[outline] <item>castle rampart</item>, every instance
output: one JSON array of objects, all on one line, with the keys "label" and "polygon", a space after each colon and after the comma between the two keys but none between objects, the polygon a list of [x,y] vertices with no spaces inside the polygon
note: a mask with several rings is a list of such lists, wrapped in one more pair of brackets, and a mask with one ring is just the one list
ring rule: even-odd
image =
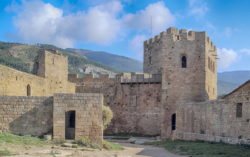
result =
[{"label": "castle rampart", "polygon": [[55,93],[75,93],[75,84],[68,81],[68,77],[67,79],[68,74],[67,67],[68,65],[65,57],[61,55],[51,53],[47,51],[43,51],[45,52],[40,52],[39,64],[37,63],[35,66],[38,75],[34,75],[16,70],[3,65],[0,65],[0,95],[17,96],[51,96]]}]

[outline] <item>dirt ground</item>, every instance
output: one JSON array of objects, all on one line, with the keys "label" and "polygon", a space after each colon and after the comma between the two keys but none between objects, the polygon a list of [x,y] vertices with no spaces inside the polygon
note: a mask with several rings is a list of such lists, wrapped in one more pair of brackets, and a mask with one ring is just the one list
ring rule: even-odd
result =
[{"label": "dirt ground", "polygon": [[68,148],[56,146],[44,146],[40,147],[26,146],[21,146],[9,145],[1,146],[3,149],[3,147],[7,148],[10,152],[14,153],[13,157],[180,157],[180,156],[172,154],[161,148],[149,146],[132,144],[126,143],[120,143],[124,148],[124,150],[118,151],[95,150],[91,149],[81,148]]}]

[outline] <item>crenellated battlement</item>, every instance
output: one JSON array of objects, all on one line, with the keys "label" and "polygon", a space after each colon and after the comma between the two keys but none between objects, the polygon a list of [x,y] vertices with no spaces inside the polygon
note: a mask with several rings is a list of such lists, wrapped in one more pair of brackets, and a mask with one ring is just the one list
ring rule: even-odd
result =
[{"label": "crenellated battlement", "polygon": [[122,83],[160,83],[161,81],[161,74],[157,74],[141,73],[124,73],[120,74],[116,76],[116,80]]},{"label": "crenellated battlement", "polygon": [[189,31],[185,29],[182,29],[178,30],[177,28],[171,27],[166,30],[167,31],[162,32],[158,35],[154,36],[154,37],[149,39],[145,41],[144,40],[144,45],[148,45],[155,44],[155,42],[159,42],[162,38],[166,37],[171,38],[175,41],[182,40],[189,40],[191,41],[196,39],[196,34],[200,33],[204,33],[203,32],[199,32]]},{"label": "crenellated battlement", "polygon": [[206,43],[212,51],[216,51],[216,47],[213,43],[209,37],[206,37]]},{"label": "crenellated battlement", "polygon": [[173,41],[186,40],[193,41],[198,40],[196,41],[204,39],[205,36],[207,39],[207,44],[210,44],[212,49],[216,49],[216,48],[211,41],[207,36],[205,32],[201,32],[189,31],[185,29],[178,29],[173,27],[169,27],[166,31],[160,33],[160,34],[153,37],[145,41],[144,42],[144,46],[151,46],[155,44],[164,38],[169,38],[173,40]]},{"label": "crenellated battlement", "polygon": [[100,74],[97,76],[98,75],[93,75],[92,73],[90,74],[86,74],[82,77],[81,77],[77,74],[70,74],[68,75],[68,79],[71,81],[76,80],[80,80],[84,81],[82,80],[93,79],[97,79],[95,80],[100,79],[98,80],[104,79],[102,80],[106,79],[104,80],[111,79],[115,79],[115,77],[107,74]]}]

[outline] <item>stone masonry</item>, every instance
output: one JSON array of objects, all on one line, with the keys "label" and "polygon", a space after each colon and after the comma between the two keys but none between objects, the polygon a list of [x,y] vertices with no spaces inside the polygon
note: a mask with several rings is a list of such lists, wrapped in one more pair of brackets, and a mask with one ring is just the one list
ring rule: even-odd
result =
[{"label": "stone masonry", "polygon": [[98,77],[94,77],[90,75],[88,75],[83,78],[79,78],[75,75],[70,76],[69,80],[77,84],[76,89],[77,92],[86,92],[103,93],[104,97],[104,104],[111,107],[114,114],[113,120],[105,132],[107,134],[119,134],[121,133],[126,134],[149,135],[153,136],[156,135],[160,135],[161,105],[161,75],[157,74],[157,75],[134,73],[124,73],[116,76],[116,78],[110,78],[106,75]]},{"label": "stone masonry", "polygon": [[[124,73],[113,78],[104,77],[94,78],[90,76],[82,78],[73,77],[69,80],[77,84],[76,89],[77,92],[95,92],[104,94],[104,103],[112,108],[114,113],[114,117],[110,126],[105,132],[109,134],[124,133],[132,133],[144,135],[155,135],[160,134],[162,138],[190,140],[221,141],[229,143],[249,143],[249,119],[248,115],[249,111],[249,88],[244,87],[245,91],[243,95],[241,90],[232,93],[227,97],[217,100],[217,57],[216,48],[211,40],[205,32],[188,31],[184,29],[170,28],[154,37],[144,42],[144,74],[128,73]],[[240,114],[238,110],[243,108],[242,117],[237,119],[235,116],[236,112]],[[156,75],[162,78],[155,81]]]},{"label": "stone masonry", "polygon": [[25,73],[0,65],[0,130],[24,135],[29,134],[39,136],[49,133],[53,133],[53,139],[75,139],[88,138],[94,143],[101,145],[103,136],[102,123],[102,104],[110,106],[115,116],[105,133],[110,134],[118,134],[123,133],[127,134],[148,135],[154,136],[159,135],[163,138],[190,140],[221,141],[234,144],[239,143],[250,144],[250,81],[247,82],[221,99],[217,99],[217,57],[216,48],[205,32],[188,31],[184,29],[171,28],[144,42],[144,73],[125,73],[119,74],[112,78],[106,75],[95,77],[86,74],[82,79],[73,74],[68,75],[67,58],[56,52],[44,51],[39,55],[34,67],[35,75]]},{"label": "stone masonry", "polygon": [[182,102],[196,102],[216,99],[217,95],[217,79],[216,75],[217,71],[216,66],[216,49],[207,35],[206,32],[198,32],[183,30],[185,29],[179,30],[175,28],[171,28],[157,36],[144,42],[144,72],[153,73],[161,73],[162,75],[161,105],[162,109],[161,109],[163,117],[162,116],[161,136],[164,138],[170,138],[173,134],[171,127],[171,118],[176,112],[176,106]]},{"label": "stone masonry", "polygon": [[3,65],[0,65],[0,95],[13,96],[53,96],[54,93],[75,93],[75,84],[68,81],[68,64],[67,57],[52,51],[44,50],[40,52],[36,64],[35,62],[34,71],[35,75],[33,74],[22,72],[12,68],[7,67]]},{"label": "stone masonry", "polygon": [[53,114],[53,135],[54,139],[65,139],[67,133],[64,131],[67,131],[65,116],[68,111],[75,111],[75,123],[74,130],[75,134],[73,138],[74,139],[88,138],[94,143],[102,145],[103,131],[102,124],[102,113],[103,97],[101,94],[81,93],[76,94],[55,94],[53,98],[54,99]]},{"label": "stone masonry", "polygon": [[29,135],[38,136],[53,132],[52,131],[52,119],[53,98],[51,97],[28,97],[6,96],[0,96],[0,128],[1,132],[9,132],[20,135]]},{"label": "stone masonry", "polygon": [[177,112],[177,126],[174,138],[178,139],[193,140],[198,140],[224,142],[234,144],[240,143],[243,144],[250,144],[250,136],[249,132],[250,128],[250,90],[250,82],[248,81],[239,88],[223,98],[218,100],[213,101],[199,102],[194,102],[179,104]]}]

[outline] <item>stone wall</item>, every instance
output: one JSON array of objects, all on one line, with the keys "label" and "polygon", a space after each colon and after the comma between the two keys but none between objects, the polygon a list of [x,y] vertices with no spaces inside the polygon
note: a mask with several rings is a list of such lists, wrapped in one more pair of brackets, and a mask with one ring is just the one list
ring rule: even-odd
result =
[{"label": "stone wall", "polygon": [[[250,144],[250,136],[249,132],[250,128],[250,92],[250,82],[234,92],[222,99],[214,101],[210,101],[197,103],[193,102],[180,104],[177,110],[176,116],[178,117],[176,122],[177,126],[174,137],[178,139],[191,140],[218,141],[217,142],[222,141],[228,143],[234,144],[239,143]],[[240,113],[242,113],[240,117],[237,117],[237,104],[242,104],[242,109],[241,107]]]},{"label": "stone wall", "polygon": [[23,72],[1,65],[0,66],[0,95],[15,96],[27,96],[28,86],[30,87],[30,96],[51,96],[55,93],[75,93],[75,84],[68,81],[67,62],[67,58],[61,55],[51,53],[46,51],[40,54],[43,54],[39,57],[39,63],[36,68],[38,69],[37,74],[39,76]]},{"label": "stone wall", "polygon": [[96,78],[95,79],[92,75],[88,75],[83,78],[79,78],[75,75],[70,75],[68,79],[76,84],[76,91],[80,93],[88,92],[91,93],[103,93],[104,97],[104,104],[111,107],[111,109],[113,112],[114,116],[111,124],[105,132],[105,133],[110,134],[127,133],[145,135],[160,135],[160,115],[161,83],[161,75],[154,75],[143,73],[123,73],[116,76],[116,78],[109,78],[106,74]]},{"label": "stone wall", "polygon": [[103,98],[102,94],[101,94],[76,93],[78,94],[55,94],[54,96],[53,119],[53,135],[54,139],[65,139],[66,131],[65,133],[66,127],[65,120],[66,120],[65,116],[68,111],[75,111],[75,128],[74,126],[75,132],[74,139],[87,138],[91,140],[92,142],[97,144],[102,145],[103,131],[102,124],[102,112]]},{"label": "stone wall", "polygon": [[106,97],[106,102],[111,108],[114,114],[114,116],[111,124],[108,128],[107,133],[123,133],[127,134],[150,135],[160,135],[161,110],[160,112],[161,106],[161,83],[121,83],[116,85],[113,91],[115,95],[109,95],[109,97]]},{"label": "stone wall", "polygon": [[0,128],[1,132],[10,132],[15,134],[24,135],[31,135],[38,136],[43,135],[48,133],[52,133],[52,109],[53,101],[52,97],[27,97],[5,96],[0,96]]},{"label": "stone wall", "polygon": [[55,93],[75,93],[75,84],[71,83],[67,81],[61,82],[56,80],[52,81],[49,79],[23,72],[1,65],[0,66],[0,95],[13,96],[27,96],[27,87],[29,84],[31,91],[31,96],[51,96]]}]

